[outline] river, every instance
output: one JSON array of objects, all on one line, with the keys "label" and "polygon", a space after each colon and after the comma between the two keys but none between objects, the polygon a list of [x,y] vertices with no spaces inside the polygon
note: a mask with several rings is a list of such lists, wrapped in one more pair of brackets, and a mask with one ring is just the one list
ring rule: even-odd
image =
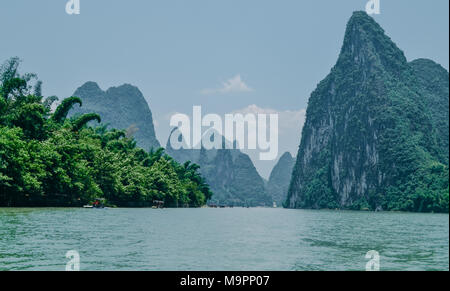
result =
[{"label": "river", "polygon": [[439,214],[295,210],[263,208],[199,209],[108,209],[0,208],[0,270],[65,270],[68,259],[65,254],[72,249],[79,253],[81,270],[365,270],[367,262],[366,253],[373,250],[379,253],[380,270],[449,270],[449,214]]}]

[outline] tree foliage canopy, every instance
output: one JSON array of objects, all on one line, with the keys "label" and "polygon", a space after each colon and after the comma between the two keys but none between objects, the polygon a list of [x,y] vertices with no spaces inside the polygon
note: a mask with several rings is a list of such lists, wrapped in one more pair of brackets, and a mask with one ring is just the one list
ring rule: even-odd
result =
[{"label": "tree foliage canopy", "polygon": [[30,74],[23,76],[18,74],[19,58],[12,58],[1,67],[0,74],[0,206],[78,206],[88,203],[96,198],[104,198],[111,204],[119,206],[151,206],[154,200],[163,200],[167,207],[198,207],[204,205],[213,194],[198,171],[199,167],[194,164],[181,165],[164,153],[164,149],[152,149],[148,152],[136,146],[135,140],[126,137],[126,132],[101,126],[95,128],[88,126],[88,122],[95,120],[101,122],[101,117],[96,114],[88,114],[68,119],[67,114],[75,104],[83,105],[77,96],[64,99],[52,114],[51,104],[58,99],[54,96],[44,99],[41,95],[41,82],[37,81],[33,89],[31,81],[36,75]]}]

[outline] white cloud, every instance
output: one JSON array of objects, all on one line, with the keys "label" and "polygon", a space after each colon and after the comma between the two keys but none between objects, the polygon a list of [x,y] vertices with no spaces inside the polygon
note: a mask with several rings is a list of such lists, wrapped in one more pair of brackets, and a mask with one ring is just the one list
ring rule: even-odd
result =
[{"label": "white cloud", "polygon": [[239,74],[234,77],[224,82],[223,83],[221,88],[213,89],[205,89],[201,91],[201,94],[205,95],[212,94],[219,94],[238,93],[242,93],[255,91],[245,83],[242,79],[240,74]]}]

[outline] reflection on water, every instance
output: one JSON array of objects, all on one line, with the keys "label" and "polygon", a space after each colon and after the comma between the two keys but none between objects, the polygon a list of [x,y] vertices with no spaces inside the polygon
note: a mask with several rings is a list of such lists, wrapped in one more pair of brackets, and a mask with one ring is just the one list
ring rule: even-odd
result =
[{"label": "reflection on water", "polygon": [[81,257],[81,270],[364,270],[367,262],[365,255],[370,250],[379,251],[381,270],[449,270],[449,216],[445,214],[424,214],[317,211],[253,208],[213,209],[59,209],[49,208],[27,209],[12,209],[0,208],[0,270],[64,270],[68,259],[64,256],[68,250],[77,250]]}]

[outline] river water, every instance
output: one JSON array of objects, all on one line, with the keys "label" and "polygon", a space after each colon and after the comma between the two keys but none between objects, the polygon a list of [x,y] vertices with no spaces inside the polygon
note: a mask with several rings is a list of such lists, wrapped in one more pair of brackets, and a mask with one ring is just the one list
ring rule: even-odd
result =
[{"label": "river water", "polygon": [[365,256],[368,251],[373,250],[379,253],[380,270],[449,270],[449,214],[389,213],[293,210],[264,208],[200,209],[88,209],[22,208],[14,209],[0,208],[0,270],[65,270],[67,262],[66,253],[73,249],[80,254],[80,270],[365,270],[368,260]]}]

